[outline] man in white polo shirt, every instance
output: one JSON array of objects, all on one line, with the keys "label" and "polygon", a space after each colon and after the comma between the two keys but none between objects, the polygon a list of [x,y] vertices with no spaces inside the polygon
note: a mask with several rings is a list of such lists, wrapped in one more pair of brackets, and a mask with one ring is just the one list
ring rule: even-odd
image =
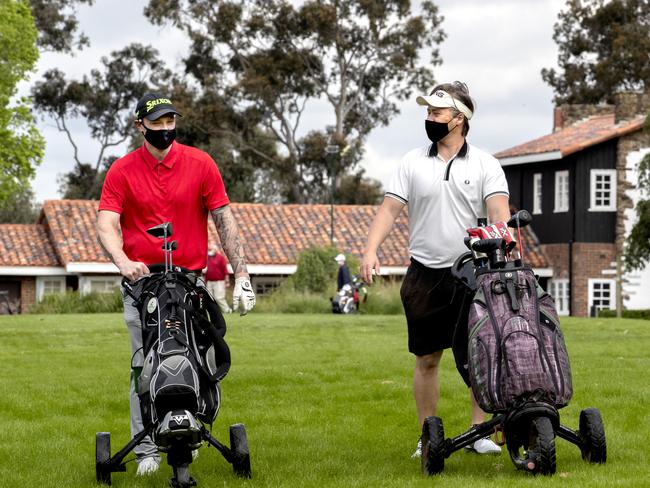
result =
[{"label": "man in white polo shirt", "polygon": [[[491,223],[510,219],[508,186],[502,168],[494,157],[470,144],[465,139],[475,109],[466,84],[457,81],[436,86],[429,96],[418,96],[417,103],[427,107],[425,130],[431,143],[407,153],[402,159],[387,188],[384,199],[370,227],[361,267],[364,280],[371,284],[373,270],[379,275],[381,270],[376,251],[389,233],[393,223],[404,207],[408,204],[409,224],[409,248],[411,262],[401,288],[401,296],[407,320],[409,351],[416,356],[413,387],[420,428],[426,417],[436,415],[440,392],[439,381],[439,365],[444,349],[451,347],[457,322],[466,325],[468,309],[463,306],[463,292],[451,277],[450,269],[455,259],[466,250],[463,241],[467,228],[476,226],[479,218],[487,218]],[[469,448],[481,454],[499,454],[501,449],[487,437],[476,442]],[[482,423],[486,418],[470,391],[472,424]],[[469,379],[465,371],[458,369],[469,387]],[[413,456],[421,456],[421,441]]]}]

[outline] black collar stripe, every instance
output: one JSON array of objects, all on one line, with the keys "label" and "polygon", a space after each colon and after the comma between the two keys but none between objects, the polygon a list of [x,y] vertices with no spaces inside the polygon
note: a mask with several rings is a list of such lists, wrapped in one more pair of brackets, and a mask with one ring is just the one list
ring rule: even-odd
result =
[{"label": "black collar stripe", "polygon": [[[456,156],[457,157],[466,157],[468,150],[468,145],[465,139],[464,142],[462,146]],[[438,152],[437,147],[437,143],[434,143],[430,145],[428,152],[428,157],[433,157],[437,156]]]}]

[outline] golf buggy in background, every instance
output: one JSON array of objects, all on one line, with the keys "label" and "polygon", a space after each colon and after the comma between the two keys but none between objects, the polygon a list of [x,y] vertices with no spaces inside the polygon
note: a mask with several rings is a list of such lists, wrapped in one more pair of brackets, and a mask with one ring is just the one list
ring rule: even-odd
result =
[{"label": "golf buggy in background", "polygon": [[[507,222],[469,229],[465,242],[470,251],[460,256],[452,267],[452,274],[466,288],[465,300],[471,300],[468,323],[457,323],[457,332],[467,333],[453,345],[458,347],[457,367],[466,368],[474,396],[483,410],[494,415],[491,419],[453,438],[445,438],[442,418],[428,416],[423,425],[421,466],[424,474],[432,475],[443,471],[445,459],[458,450],[494,433],[499,444],[505,444],[515,466],[528,472],[550,475],[556,471],[555,436],[562,438],[580,447],[583,459],[591,463],[604,463],[606,459],[606,444],[604,428],[600,412],[593,407],[581,411],[578,432],[560,424],[559,409],[568,404],[573,393],[569,360],[553,298],[541,288],[531,268],[525,265],[520,228],[529,224],[533,218],[526,210],[520,210]],[[518,257],[513,259],[516,244],[506,227],[516,228],[518,235]]]},{"label": "golf buggy in background", "polygon": [[243,477],[251,477],[250,458],[246,430],[243,424],[230,425],[230,449],[212,436],[206,425],[212,426],[220,407],[220,382],[228,373],[230,366],[230,351],[224,339],[226,324],[216,303],[196,276],[188,270],[173,266],[172,253],[177,247],[177,241],[167,241],[172,234],[172,223],[164,223],[147,230],[150,235],[163,239],[165,264],[150,266],[151,273],[131,283],[124,279],[122,284],[126,293],[132,298],[141,318],[144,364],[139,375],[135,378],[144,426],[143,430],[132,438],[123,449],[111,456],[110,432],[96,433],[96,480],[111,485],[111,472],[126,471],[124,458],[149,435],[160,452],[167,453],[167,462],[173,468],[172,488],[195,487],[196,481],[190,476],[189,467],[193,459],[193,452],[201,446],[203,441],[215,447],[232,466],[236,474]]},{"label": "golf buggy in background", "polygon": [[[368,296],[368,292],[366,284],[359,275],[352,275],[352,284],[346,284],[331,298],[332,312],[336,314],[354,314],[358,312],[360,303],[366,303]],[[361,294],[363,294],[363,298],[361,298]]]}]

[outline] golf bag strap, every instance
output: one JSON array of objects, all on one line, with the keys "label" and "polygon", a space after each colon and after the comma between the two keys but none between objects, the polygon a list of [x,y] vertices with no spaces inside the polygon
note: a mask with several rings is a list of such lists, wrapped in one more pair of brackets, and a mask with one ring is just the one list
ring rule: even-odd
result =
[{"label": "golf bag strap", "polygon": [[[230,369],[231,357],[229,348],[216,326],[202,314],[189,307],[184,303],[179,303],[178,307],[185,311],[194,319],[201,330],[208,335],[215,349],[215,357],[221,359],[216,371],[213,375],[202,365],[202,369],[213,382],[219,381],[224,378]],[[182,344],[189,348],[188,344]]]},{"label": "golf bag strap", "polygon": [[520,310],[520,306],[516,290],[515,283],[512,276],[517,276],[517,272],[501,272],[500,277],[505,286],[509,297],[511,309],[516,312]]}]

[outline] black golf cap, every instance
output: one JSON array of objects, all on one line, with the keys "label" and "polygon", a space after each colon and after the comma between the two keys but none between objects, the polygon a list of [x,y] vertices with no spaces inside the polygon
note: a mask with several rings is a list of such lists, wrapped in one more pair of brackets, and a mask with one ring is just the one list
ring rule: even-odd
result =
[{"label": "black golf cap", "polygon": [[177,115],[182,116],[175,108],[170,99],[158,93],[147,93],[138,100],[135,113],[136,119],[141,120],[145,118],[149,120],[156,120],[164,115],[172,113]]}]

